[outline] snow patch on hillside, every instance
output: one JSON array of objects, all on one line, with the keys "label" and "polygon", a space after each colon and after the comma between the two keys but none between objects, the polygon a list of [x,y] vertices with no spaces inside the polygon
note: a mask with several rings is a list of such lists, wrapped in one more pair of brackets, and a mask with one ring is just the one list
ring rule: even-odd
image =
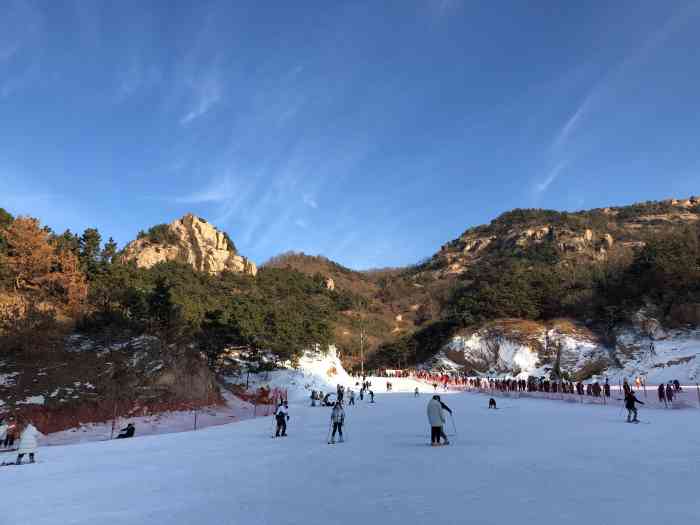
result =
[{"label": "snow patch on hillside", "polygon": [[295,368],[291,362],[285,363],[283,368],[267,372],[251,374],[249,378],[240,377],[230,381],[238,384],[247,382],[250,389],[263,387],[272,388],[286,389],[289,402],[296,402],[309,400],[312,390],[327,392],[335,392],[338,384],[347,387],[354,387],[356,381],[346,372],[337,354],[336,348],[332,345],[325,351],[318,349],[306,351],[299,360]]},{"label": "snow patch on hillside", "polygon": [[677,379],[684,384],[694,384],[700,381],[700,330],[679,330],[665,331],[657,327],[652,331],[630,327],[618,333],[616,349],[608,348],[585,332],[566,332],[558,328],[544,330],[524,339],[521,334],[502,332],[495,336],[483,330],[469,335],[455,336],[426,366],[433,370],[448,371],[475,370],[483,375],[498,376],[536,377],[549,375],[558,353],[560,369],[574,375],[590,370],[602,369],[601,373],[592,376],[591,380],[602,380],[606,377],[615,381],[640,376],[645,377],[648,384],[668,382]]}]

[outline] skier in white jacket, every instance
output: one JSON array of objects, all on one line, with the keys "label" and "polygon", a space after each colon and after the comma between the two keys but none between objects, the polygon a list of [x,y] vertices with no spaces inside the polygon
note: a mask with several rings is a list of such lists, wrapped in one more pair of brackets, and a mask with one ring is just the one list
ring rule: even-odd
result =
[{"label": "skier in white jacket", "polygon": [[28,454],[30,463],[35,463],[35,453],[38,446],[38,437],[42,434],[29,422],[21,434],[18,452],[17,463],[15,464],[20,465],[25,454]]},{"label": "skier in white jacket", "polygon": [[440,446],[440,438],[444,436],[444,444],[449,446],[449,441],[443,430],[443,427],[446,421],[442,411],[443,411],[443,406],[438,395],[434,395],[427,405],[427,414],[430,426],[431,426],[431,446]]}]

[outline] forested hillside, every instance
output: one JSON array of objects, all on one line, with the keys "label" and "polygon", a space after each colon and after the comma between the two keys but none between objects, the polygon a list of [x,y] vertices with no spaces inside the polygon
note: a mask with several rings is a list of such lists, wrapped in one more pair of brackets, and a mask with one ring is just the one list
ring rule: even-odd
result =
[{"label": "forested hillside", "polygon": [[[507,319],[535,322],[535,326],[577,326],[613,349],[621,328],[632,322],[640,309],[667,328],[697,326],[700,322],[700,275],[699,202],[695,199],[571,213],[542,210],[513,210],[486,225],[469,229],[424,262],[407,268],[354,271],[322,257],[290,252],[270,260],[257,273],[236,251],[232,238],[192,216],[147,230],[126,258],[114,241],[92,227],[81,234],[55,232],[32,217],[14,217],[0,209],[0,374],[5,378],[0,384],[4,398],[13,403],[42,392],[48,404],[81,403],[88,394],[98,399],[121,385],[124,398],[164,402],[175,399],[200,400],[219,373],[236,373],[237,361],[226,358],[232,347],[293,361],[312,346],[334,344],[347,367],[358,366],[363,356],[366,366],[416,366],[444,350],[454,336],[500,327],[529,326],[521,323],[501,323]],[[211,229],[210,263],[191,257],[207,239],[173,237],[173,232],[181,232],[183,221]],[[171,259],[139,266],[141,249],[153,254],[173,254]],[[237,261],[230,272],[218,256]],[[134,352],[143,353],[141,368],[135,367]],[[198,388],[181,386],[195,376]],[[69,385],[90,383],[90,390]]]}]

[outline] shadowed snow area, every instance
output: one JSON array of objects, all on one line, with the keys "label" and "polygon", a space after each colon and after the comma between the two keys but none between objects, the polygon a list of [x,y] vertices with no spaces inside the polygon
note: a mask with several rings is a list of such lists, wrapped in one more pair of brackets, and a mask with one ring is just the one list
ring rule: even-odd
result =
[{"label": "shadowed snow area", "polygon": [[[486,410],[488,398],[477,394],[443,394],[443,400],[454,410],[457,433],[449,447],[430,448],[426,411],[428,387],[419,398],[403,393],[378,395],[375,405],[364,401],[346,409],[346,443],[326,445],[330,410],[293,403],[287,438],[271,439],[273,418],[256,419],[192,432],[140,437],[134,439],[39,448],[37,465],[1,468],[4,504],[0,524],[166,524],[284,524],[325,525],[329,523],[373,525],[438,523],[443,524],[564,523],[632,523],[636,524],[694,523],[700,515],[694,479],[700,450],[700,418],[696,410],[640,410],[641,425],[625,424],[619,407],[579,405],[530,399],[498,399],[499,410]],[[453,434],[450,418],[446,429]]]}]

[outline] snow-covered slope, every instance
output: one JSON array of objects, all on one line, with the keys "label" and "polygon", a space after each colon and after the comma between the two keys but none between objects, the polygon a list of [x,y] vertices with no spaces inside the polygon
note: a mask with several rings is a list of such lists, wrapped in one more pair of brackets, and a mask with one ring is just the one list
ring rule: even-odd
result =
[{"label": "snow-covered slope", "polygon": [[500,375],[525,377],[548,375],[557,367],[577,379],[600,378],[604,376],[614,379],[644,376],[649,384],[677,380],[684,384],[694,384],[700,380],[700,330],[663,330],[647,318],[638,323],[620,330],[615,348],[608,347],[587,328],[569,321],[555,321],[547,324],[527,321],[509,320],[495,322],[475,332],[457,335],[427,365],[432,369],[461,370],[495,376]]},{"label": "snow-covered slope", "polygon": [[429,433],[426,417],[427,396],[379,395],[376,404],[363,403],[347,409],[345,444],[327,445],[329,409],[292,406],[288,439],[270,439],[272,418],[256,419],[194,432],[143,437],[127,440],[39,448],[37,465],[0,468],[3,506],[0,523],[43,525],[160,525],[221,524],[300,525],[400,525],[425,523],[499,525],[506,523],[563,523],[574,525],[596,523],[652,525],[663,523],[695,523],[699,515],[695,482],[700,420],[694,411],[641,410],[641,419],[651,424],[630,425],[623,422],[618,408],[527,400],[499,400],[500,410],[486,410],[486,396],[459,393],[443,398],[453,410],[458,435],[454,437],[453,420],[447,419],[453,445],[436,449],[426,446]]}]

